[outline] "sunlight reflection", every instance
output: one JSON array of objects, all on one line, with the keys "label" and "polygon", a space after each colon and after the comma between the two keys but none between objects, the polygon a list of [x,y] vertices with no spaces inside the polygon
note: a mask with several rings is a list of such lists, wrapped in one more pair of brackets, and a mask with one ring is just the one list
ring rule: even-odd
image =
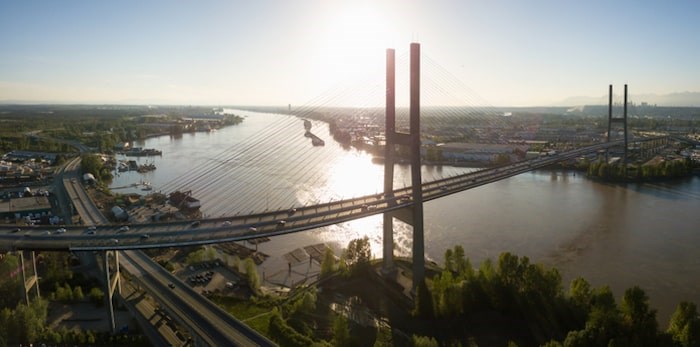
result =
[{"label": "sunlight reflection", "polygon": [[378,192],[382,190],[383,180],[383,168],[372,163],[371,159],[371,155],[363,152],[356,152],[351,155],[347,155],[339,158],[331,164],[328,173],[328,179],[325,190],[332,194],[328,198],[344,199]]}]

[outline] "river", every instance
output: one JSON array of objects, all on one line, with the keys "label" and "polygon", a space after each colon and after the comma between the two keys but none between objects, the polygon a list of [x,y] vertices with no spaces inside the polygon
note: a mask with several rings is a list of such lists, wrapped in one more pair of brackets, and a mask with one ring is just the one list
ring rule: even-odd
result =
[{"label": "river", "polygon": [[[652,307],[657,309],[659,322],[664,330],[677,303],[684,300],[700,303],[700,201],[700,178],[696,176],[671,182],[632,184],[609,184],[592,181],[579,174],[565,171],[534,171],[426,203],[424,207],[426,257],[441,263],[445,249],[461,243],[475,267],[486,258],[496,259],[501,252],[508,251],[560,269],[566,289],[573,278],[583,276],[594,286],[610,285],[619,300],[624,290],[637,284],[650,296]],[[167,136],[151,138],[134,145],[162,150],[163,156],[132,158],[142,163],[154,163],[158,169],[150,173],[122,172],[115,178],[110,186],[118,193],[146,193],[132,183],[148,182],[156,190],[191,189],[194,196],[202,200],[202,213],[211,217],[268,209],[289,207],[374,193],[383,190],[383,166],[372,162],[370,156],[363,152],[343,148],[331,139],[326,123],[313,122],[312,131],[325,141],[325,146],[314,147],[304,133],[302,120],[284,115],[235,111],[246,118],[241,124],[206,133],[185,134],[178,138]],[[381,256],[381,216],[374,216],[347,223],[279,237],[260,245],[260,250],[271,255],[265,266],[274,267],[286,264],[281,255],[300,247],[324,241],[338,250],[352,239],[368,235],[372,242],[372,255]],[[411,228],[395,221],[396,255],[411,255]],[[467,168],[426,166],[422,168],[424,181],[474,170]],[[410,167],[397,164],[395,180],[397,186],[410,185]]]}]

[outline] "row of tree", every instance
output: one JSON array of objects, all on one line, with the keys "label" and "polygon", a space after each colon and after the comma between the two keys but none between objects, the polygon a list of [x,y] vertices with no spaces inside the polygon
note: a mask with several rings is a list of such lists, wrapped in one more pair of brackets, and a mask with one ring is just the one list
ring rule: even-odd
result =
[{"label": "row of tree", "polygon": [[[460,245],[446,252],[444,270],[438,275],[418,286],[414,312],[415,316],[421,319],[457,321],[477,317],[485,312],[495,311],[524,325],[528,334],[512,338],[528,345],[535,343],[550,346],[696,346],[700,345],[700,318],[695,304],[687,302],[680,303],[666,332],[659,330],[655,311],[649,307],[649,299],[641,288],[635,286],[625,291],[619,306],[608,286],[595,289],[581,277],[571,283],[568,294],[563,292],[560,273],[555,269],[548,269],[539,264],[531,264],[528,258],[502,253],[495,265],[489,260],[484,261],[478,270],[473,270]],[[461,327],[457,326],[453,332],[447,332],[448,339],[462,340]]]},{"label": "row of tree", "polygon": [[642,164],[631,166],[626,166],[622,163],[609,164],[604,162],[598,161],[590,163],[587,168],[587,172],[588,176],[608,180],[627,180],[631,179],[638,180],[647,180],[682,177],[691,174],[693,169],[691,160],[686,158],[682,160],[667,160],[661,161],[655,164]]}]

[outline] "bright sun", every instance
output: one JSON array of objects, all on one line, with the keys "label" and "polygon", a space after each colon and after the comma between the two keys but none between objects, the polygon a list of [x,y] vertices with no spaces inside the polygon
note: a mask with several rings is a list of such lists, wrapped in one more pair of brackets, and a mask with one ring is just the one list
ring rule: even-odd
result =
[{"label": "bright sun", "polygon": [[380,7],[380,2],[356,2],[335,6],[325,14],[326,22],[320,28],[320,63],[319,70],[327,73],[323,84],[334,85],[338,82],[363,78],[383,69],[386,49],[391,48],[394,42],[393,34],[397,31],[394,20]]}]

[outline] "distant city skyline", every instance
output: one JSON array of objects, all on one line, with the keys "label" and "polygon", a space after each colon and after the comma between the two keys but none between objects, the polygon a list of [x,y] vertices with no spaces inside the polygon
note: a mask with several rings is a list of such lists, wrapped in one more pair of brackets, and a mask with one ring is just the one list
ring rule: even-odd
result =
[{"label": "distant city skyline", "polygon": [[304,105],[333,88],[376,73],[382,79],[386,47],[405,52],[411,42],[421,42],[422,52],[488,103],[497,106],[558,106],[574,97],[596,98],[606,94],[608,84],[613,84],[619,93],[626,82],[634,95],[686,94],[694,106],[699,106],[700,78],[700,45],[696,42],[700,34],[699,1],[602,1],[568,2],[542,0],[528,1],[299,1],[162,1],[86,2],[20,1],[0,4],[0,102],[113,104]]}]

